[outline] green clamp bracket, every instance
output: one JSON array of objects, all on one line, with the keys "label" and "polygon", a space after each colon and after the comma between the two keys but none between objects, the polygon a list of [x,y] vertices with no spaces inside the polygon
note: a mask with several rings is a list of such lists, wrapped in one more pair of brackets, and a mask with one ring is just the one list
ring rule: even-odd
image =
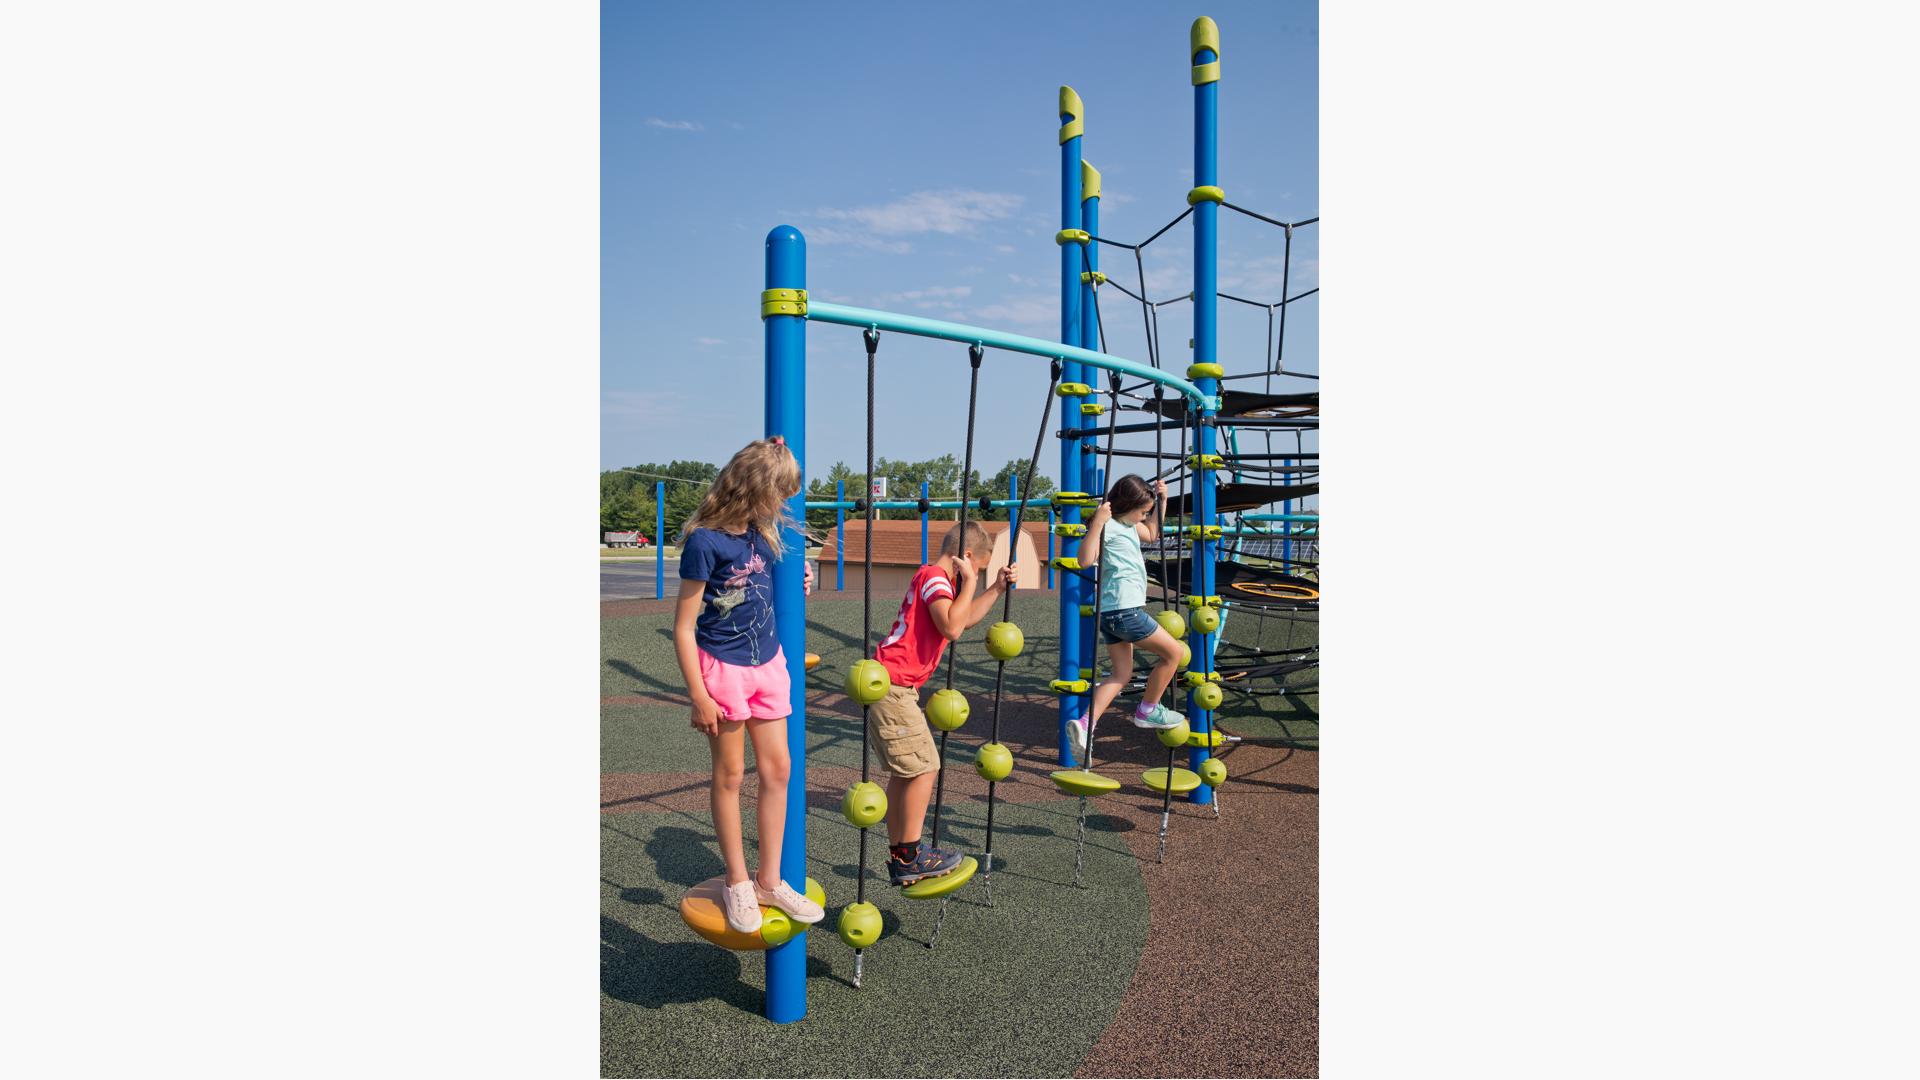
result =
[{"label": "green clamp bracket", "polygon": [[1056,536],[1068,538],[1076,538],[1084,536],[1087,532],[1087,527],[1083,524],[1075,524],[1063,523],[1054,525],[1053,531]]},{"label": "green clamp bracket", "polygon": [[1190,538],[1198,540],[1220,540],[1223,535],[1223,527],[1218,525],[1208,526],[1194,525],[1186,527],[1185,534]]},{"label": "green clamp bracket", "polygon": [[1094,615],[1095,611],[1095,605],[1091,604],[1080,604],[1079,609],[1081,617],[1090,617]]},{"label": "green clamp bracket", "polygon": [[1206,362],[1194,363],[1187,369],[1186,376],[1189,380],[1196,380],[1202,378],[1210,378],[1219,379],[1225,376],[1224,366],[1217,363]]},{"label": "green clamp bracket", "polygon": [[1055,693],[1065,695],[1077,695],[1089,693],[1090,688],[1090,682],[1084,679],[1068,680],[1055,679],[1049,682],[1049,686]]},{"label": "green clamp bracket", "polygon": [[1079,229],[1065,229],[1056,234],[1056,243],[1061,246],[1071,242],[1085,245],[1091,242],[1091,234],[1085,230]]},{"label": "green clamp bracket", "polygon": [[1184,673],[1184,684],[1189,687],[1197,687],[1208,682],[1221,682],[1222,678],[1218,672],[1210,672],[1202,673],[1189,670]]},{"label": "green clamp bracket", "polygon": [[1202,607],[1213,607],[1217,608],[1222,606],[1222,598],[1217,595],[1204,596],[1190,595],[1184,598],[1188,607],[1194,609]]},{"label": "green clamp bracket", "polygon": [[1056,389],[1057,395],[1064,398],[1071,397],[1089,396],[1094,393],[1093,389],[1087,384],[1075,382],[1063,382]]},{"label": "green clamp bracket", "polygon": [[1077,558],[1072,556],[1058,556],[1050,560],[1050,565],[1056,569],[1068,571],[1080,571],[1082,568]]},{"label": "green clamp bracket", "polygon": [[1226,464],[1222,455],[1216,454],[1194,454],[1187,457],[1186,462],[1190,467],[1203,470],[1217,470],[1226,468]]},{"label": "green clamp bracket", "polygon": [[1082,415],[1089,415],[1094,416],[1103,415],[1107,408],[1101,403],[1093,402],[1095,403],[1083,403],[1079,406],[1079,410]]},{"label": "green clamp bracket", "polygon": [[1085,271],[1080,276],[1080,280],[1084,283],[1091,283],[1097,287],[1106,283],[1108,279],[1104,272],[1096,271]]},{"label": "green clamp bracket", "polygon": [[776,288],[763,291],[761,295],[761,318],[776,315],[787,315],[805,317],[807,313],[807,292],[803,289]]},{"label": "green clamp bracket", "polygon": [[1063,118],[1059,134],[1059,143],[1063,145],[1073,138],[1084,134],[1084,105],[1077,93],[1070,87],[1061,85],[1058,98],[1058,112]]},{"label": "green clamp bracket", "polygon": [[1193,188],[1187,195],[1187,201],[1190,206],[1196,205],[1202,201],[1209,201],[1217,204],[1224,203],[1224,192],[1221,187],[1210,185],[1204,185]]}]

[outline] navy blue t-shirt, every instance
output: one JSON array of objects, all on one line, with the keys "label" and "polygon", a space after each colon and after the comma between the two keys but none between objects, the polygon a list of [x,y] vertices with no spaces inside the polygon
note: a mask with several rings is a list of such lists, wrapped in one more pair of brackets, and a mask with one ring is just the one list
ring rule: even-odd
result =
[{"label": "navy blue t-shirt", "polygon": [[764,538],[754,529],[738,536],[709,528],[696,528],[685,539],[679,576],[685,580],[705,583],[702,610],[696,622],[696,642],[700,648],[724,663],[757,667],[772,660],[778,647],[772,603],[771,572],[774,557]]}]

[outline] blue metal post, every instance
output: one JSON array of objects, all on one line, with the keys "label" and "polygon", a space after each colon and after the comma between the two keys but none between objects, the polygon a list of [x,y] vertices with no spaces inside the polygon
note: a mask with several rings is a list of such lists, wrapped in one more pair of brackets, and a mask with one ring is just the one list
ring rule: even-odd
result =
[{"label": "blue metal post", "polygon": [[836,481],[835,503],[842,504],[836,508],[836,591],[845,591],[845,556],[846,546],[844,481]]},{"label": "blue metal post", "polygon": [[[922,509],[920,513],[921,535],[921,564],[926,565],[929,561],[929,513],[928,509]],[[923,480],[921,486],[921,500],[926,501],[929,495],[929,481]]]},{"label": "blue metal post", "polygon": [[1048,563],[1046,573],[1046,587],[1050,590],[1055,587],[1054,572],[1052,565],[1052,560],[1055,556],[1055,537],[1054,530],[1056,523],[1056,517],[1054,512],[1050,507],[1047,512],[1047,521],[1048,525],[1046,557]]},{"label": "blue metal post", "polygon": [[[1105,492],[1104,471],[1094,464],[1098,456],[1086,452],[1086,448],[1099,446],[1095,433],[1100,426],[1097,417],[1087,416],[1075,407],[1070,414],[1070,421],[1089,434],[1082,437],[1082,475],[1093,477],[1088,493],[1100,498]],[[1082,227],[1092,236],[1100,235],[1098,222],[1101,192],[1101,178],[1098,170],[1082,159],[1081,163],[1082,183]],[[1081,346],[1103,351],[1100,339],[1094,281],[1081,280]],[[1080,615],[1083,650],[1080,667],[1091,680],[1098,675],[1099,636],[1092,614]],[[1090,367],[1084,370],[1085,380],[1095,392],[1087,401],[1099,402],[1103,384],[1111,374]],[[1098,244],[1090,243],[1085,246],[1080,274],[1085,276],[1098,268]],[[1093,601],[1092,588],[1088,586],[1081,599],[1082,608]],[[1089,724],[1097,722],[1098,717],[1088,717]]]},{"label": "blue metal post", "polygon": [[[1217,239],[1218,201],[1200,196],[1199,189],[1218,186],[1217,155],[1217,103],[1219,72],[1219,30],[1213,20],[1204,16],[1195,20],[1190,29],[1190,56],[1193,67],[1194,103],[1194,171],[1196,191],[1189,201],[1193,205],[1194,267],[1193,309],[1194,363],[1217,363]],[[1215,541],[1196,540],[1193,578],[1197,596],[1215,596]],[[1217,525],[1215,470],[1198,469],[1196,522],[1202,526]],[[1218,632],[1200,636],[1190,667],[1203,674],[1213,672]],[[1203,406],[1197,451],[1203,455],[1217,453],[1216,429],[1211,422],[1218,410]],[[1193,730],[1208,734],[1214,729],[1211,711],[1195,708],[1191,689],[1187,698]],[[1193,803],[1206,804],[1212,802],[1213,790],[1203,783],[1188,796]],[[1211,376],[1193,380],[1210,397],[1219,394],[1220,382]],[[1210,753],[1210,747],[1190,750],[1189,767],[1195,770]]]},{"label": "blue metal post", "polygon": [[[1085,107],[1072,87],[1062,86],[1059,92],[1061,187],[1061,230],[1081,229],[1081,152]],[[1060,633],[1059,680],[1077,680],[1081,650],[1080,583],[1076,574],[1062,574],[1059,593]],[[1081,320],[1080,245],[1063,236],[1059,238],[1061,258],[1061,342],[1079,347]],[[1086,701],[1079,695],[1063,694],[1059,696],[1058,755],[1063,767],[1080,765],[1069,738],[1067,723],[1083,714]],[[1060,483],[1063,490],[1080,490],[1081,452],[1078,439],[1062,439]],[[1062,370],[1062,382],[1084,382],[1090,369],[1077,362],[1065,361]],[[1075,398],[1064,399],[1063,430],[1079,427]],[[1061,516],[1067,524],[1079,523],[1082,515],[1078,507],[1064,507]]]},{"label": "blue metal post", "polygon": [[[806,882],[806,615],[804,589],[805,539],[799,531],[789,526],[781,536],[787,556],[775,563],[772,577],[777,636],[787,664],[791,687],[787,732],[791,763],[780,867],[781,877],[797,891],[804,891]],[[805,475],[806,457],[805,386],[805,320],[802,315],[764,315],[765,369],[765,435],[782,435]],[[806,1012],[806,935],[801,933],[766,952],[766,1017],[775,1023],[788,1023],[802,1019]],[[805,241],[799,230],[783,224],[769,232],[765,246],[765,285],[767,289],[805,289]],[[805,482],[788,503],[793,520],[805,520]]]},{"label": "blue metal post", "polygon": [[656,585],[656,599],[664,599],[664,569],[665,557],[664,550],[666,542],[664,516],[665,486],[663,481],[657,481],[656,486],[656,522],[655,539]]}]

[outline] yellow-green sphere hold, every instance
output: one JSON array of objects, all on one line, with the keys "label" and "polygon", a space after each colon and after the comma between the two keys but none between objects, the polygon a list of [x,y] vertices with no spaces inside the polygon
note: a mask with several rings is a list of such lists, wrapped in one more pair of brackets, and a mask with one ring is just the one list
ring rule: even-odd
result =
[{"label": "yellow-green sphere hold", "polygon": [[935,728],[942,731],[953,731],[963,726],[970,714],[970,704],[960,691],[948,688],[936,692],[930,700],[926,712],[928,722]]},{"label": "yellow-green sphere hold", "polygon": [[1209,606],[1194,608],[1191,620],[1192,629],[1203,634],[1209,634],[1218,630],[1221,622],[1221,617],[1219,609]]},{"label": "yellow-green sphere hold", "polygon": [[1156,735],[1162,745],[1171,748],[1183,746],[1189,737],[1191,729],[1187,721],[1183,720],[1173,727],[1157,729]]},{"label": "yellow-green sphere hold", "polygon": [[[779,908],[769,906],[763,908],[763,919],[760,936],[770,947],[781,944],[807,929],[807,925],[795,921]],[[814,878],[808,877],[805,881],[805,895],[816,903],[824,905],[827,898],[823,888]]]},{"label": "yellow-green sphere hold", "polygon": [[871,705],[883,699],[891,688],[891,681],[886,668],[877,661],[870,659],[862,659],[849,667],[845,685],[848,696],[860,705]]},{"label": "yellow-green sphere hold", "polygon": [[1184,638],[1187,631],[1187,622],[1177,611],[1169,609],[1159,612],[1155,617],[1156,621],[1172,637],[1176,640]]},{"label": "yellow-green sphere hold", "polygon": [[1198,772],[1203,783],[1210,787],[1218,787],[1227,777],[1227,769],[1223,761],[1216,757],[1210,757],[1201,763]]},{"label": "yellow-green sphere hold", "polygon": [[843,909],[837,924],[838,934],[842,941],[853,948],[862,949],[872,946],[882,933],[883,920],[879,909],[871,903],[856,902]]},{"label": "yellow-green sphere hold", "polygon": [[975,766],[979,775],[990,781],[1004,780],[1011,772],[1013,765],[1013,757],[1008,747],[998,743],[988,743],[981,746],[976,755]]},{"label": "yellow-green sphere hold", "polygon": [[1002,621],[995,624],[988,630],[986,640],[988,652],[995,660],[1003,662],[1011,660],[1019,656],[1024,647],[1024,635],[1018,626],[1011,622]]},{"label": "yellow-green sphere hold", "polygon": [[865,829],[884,820],[887,810],[887,800],[884,790],[872,782],[861,782],[850,787],[842,803],[842,815],[857,828]]},{"label": "yellow-green sphere hold", "polygon": [[1219,708],[1222,703],[1224,695],[1220,686],[1216,683],[1208,682],[1196,687],[1194,691],[1194,702],[1199,708],[1212,711]]},{"label": "yellow-green sphere hold", "polygon": [[1177,663],[1177,670],[1183,670],[1187,669],[1191,662],[1192,656],[1191,648],[1184,642],[1180,642],[1181,654]]}]

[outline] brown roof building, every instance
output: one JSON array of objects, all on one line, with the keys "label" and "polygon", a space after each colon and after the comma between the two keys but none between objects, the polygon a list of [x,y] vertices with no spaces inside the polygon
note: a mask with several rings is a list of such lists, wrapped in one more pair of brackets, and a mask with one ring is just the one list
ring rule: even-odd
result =
[{"label": "brown roof building", "polygon": [[[917,520],[879,520],[873,523],[873,560],[875,567],[917,567],[921,565],[921,523]],[[1044,588],[1048,530],[1045,522],[1025,522],[1021,530],[1017,568],[1017,588],[1024,589]],[[845,522],[848,567],[859,565],[865,559],[866,520],[851,518]],[[1008,523],[1004,520],[979,523],[995,541],[987,570],[990,575],[1006,564]],[[938,558],[941,543],[959,522],[935,520],[928,522],[928,559]],[[830,529],[818,557],[823,570],[835,562],[841,537],[838,529]]]}]

